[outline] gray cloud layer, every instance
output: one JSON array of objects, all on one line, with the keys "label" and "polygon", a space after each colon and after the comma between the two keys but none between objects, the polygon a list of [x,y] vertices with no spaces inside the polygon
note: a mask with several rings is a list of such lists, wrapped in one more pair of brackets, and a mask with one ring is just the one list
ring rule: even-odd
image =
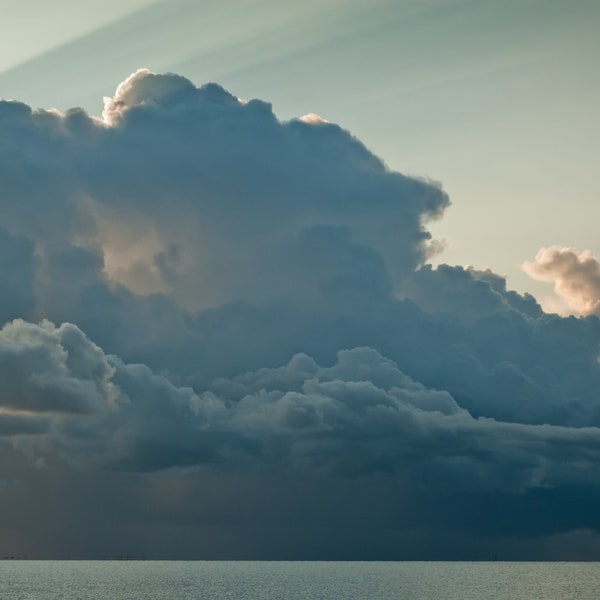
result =
[{"label": "gray cloud layer", "polygon": [[314,472],[347,476],[366,474],[400,474],[410,480],[427,476],[460,489],[525,489],[588,480],[600,449],[600,430],[592,427],[577,428],[500,422],[487,418],[475,418],[447,392],[429,389],[399,371],[396,364],[369,348],[340,351],[333,367],[322,367],[306,354],[295,355],[285,367],[249,372],[231,379],[218,378],[199,395],[190,388],[178,388],[143,365],[127,365],[115,356],[107,356],[74,325],[32,324],[15,320],[0,331],[3,387],[2,406],[18,410],[23,431],[17,431],[14,415],[8,415],[9,435],[22,433],[19,443],[34,461],[56,453],[59,459],[77,466],[96,465],[138,471],[193,465],[237,471],[247,469],[269,472]]},{"label": "gray cloud layer", "polygon": [[[164,556],[245,557],[484,557],[494,546],[514,556],[577,556],[584,539],[589,555],[598,555],[597,520],[592,506],[598,499],[600,320],[595,316],[565,318],[544,313],[534,298],[507,290],[505,279],[489,271],[424,264],[435,247],[426,229],[427,220],[440,217],[450,202],[438,185],[392,172],[344,129],[315,118],[280,123],[265,101],[242,102],[214,83],[198,88],[183,77],[137,71],[106,102],[102,122],[77,109],[65,113],[34,111],[19,102],[0,102],[0,265],[0,371],[3,381],[0,399],[1,478],[8,490],[3,512],[13,514],[29,495],[45,490],[48,519],[39,529],[6,523],[6,543],[40,555],[96,556],[117,546]],[[575,281],[597,275],[589,259],[539,255],[531,271],[563,277],[568,293],[583,293]],[[90,511],[85,538],[53,531],[55,519],[81,529]],[[177,550],[181,527],[219,539],[212,547],[190,536]],[[500,506],[511,506],[513,521],[500,518]],[[126,542],[129,522],[139,543]],[[252,523],[261,524],[264,539],[257,540]],[[67,514],[61,506],[61,489],[69,497]]]}]

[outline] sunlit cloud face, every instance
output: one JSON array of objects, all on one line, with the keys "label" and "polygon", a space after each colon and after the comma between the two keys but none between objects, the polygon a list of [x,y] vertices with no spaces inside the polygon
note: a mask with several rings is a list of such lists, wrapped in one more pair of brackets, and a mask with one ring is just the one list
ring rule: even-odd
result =
[{"label": "sunlit cloud face", "polygon": [[317,125],[322,124],[326,124],[329,122],[324,119],[316,113],[309,113],[299,118],[299,120],[305,123],[310,124]]},{"label": "sunlit cloud face", "polygon": [[164,254],[166,250],[162,244],[160,238],[148,228],[141,228],[136,231],[135,227],[120,228],[118,223],[106,224],[102,231],[103,240],[101,244],[104,266],[104,272],[110,282],[123,285],[135,293],[143,295],[168,291],[169,287],[162,276],[161,272],[156,263],[157,257]]},{"label": "sunlit cloud face", "polygon": [[147,69],[143,68],[132,74],[118,86],[113,97],[104,97],[104,108],[101,116],[106,124],[116,126],[124,112],[133,106],[141,106],[158,103],[162,101],[170,101],[195,89],[192,83],[183,77],[172,74],[159,76]]},{"label": "sunlit cloud face", "polygon": [[[100,215],[111,214],[99,224],[107,275],[136,292],[163,291],[183,307],[198,309],[241,300],[265,304],[265,294],[308,306],[321,303],[326,284],[305,276],[301,283],[293,274],[323,272],[323,278],[337,277],[335,261],[341,259],[345,244],[356,253],[371,252],[382,264],[382,274],[397,286],[406,273],[425,260],[430,247],[425,222],[440,215],[449,201],[439,186],[388,171],[382,162],[346,131],[313,114],[288,122],[278,122],[269,104],[258,100],[243,102],[214,83],[198,87],[179,75],[158,75],[142,68],[119,85],[113,97],[105,99],[104,122],[107,126],[99,157],[114,183],[91,180],[90,194]],[[313,244],[320,243],[330,262],[307,267]],[[145,227],[148,231],[146,242],[137,238]],[[132,231],[130,237],[112,231],[111,221],[118,232]],[[349,261],[343,269],[353,269]]]},{"label": "sunlit cloud face", "polygon": [[592,252],[588,250],[578,253],[573,248],[559,247],[541,248],[533,261],[523,262],[523,268],[527,274],[536,280],[554,283],[554,290],[556,294],[566,307],[567,311],[580,315],[598,314],[600,310],[600,264]]}]

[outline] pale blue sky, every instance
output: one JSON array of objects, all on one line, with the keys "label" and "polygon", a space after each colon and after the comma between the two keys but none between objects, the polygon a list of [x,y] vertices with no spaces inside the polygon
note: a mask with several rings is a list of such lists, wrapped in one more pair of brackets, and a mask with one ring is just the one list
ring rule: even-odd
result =
[{"label": "pale blue sky", "polygon": [[137,67],[178,72],[198,84],[215,80],[240,97],[268,99],[282,120],[314,111],[350,130],[394,169],[439,180],[454,201],[445,218],[431,228],[436,237],[447,239],[447,247],[437,261],[486,267],[509,277],[509,287],[543,296],[550,287],[532,281],[519,269],[520,262],[532,258],[541,246],[564,245],[600,252],[596,229],[600,214],[600,171],[596,165],[600,152],[600,78],[598,74],[600,2],[581,0],[483,0],[335,0],[295,3],[270,0],[191,1],[187,0],[117,2],[13,0],[2,3],[0,71],[0,96],[20,99],[32,105],[65,109],[78,104],[93,114],[100,113],[103,95],[111,95],[118,83]]}]

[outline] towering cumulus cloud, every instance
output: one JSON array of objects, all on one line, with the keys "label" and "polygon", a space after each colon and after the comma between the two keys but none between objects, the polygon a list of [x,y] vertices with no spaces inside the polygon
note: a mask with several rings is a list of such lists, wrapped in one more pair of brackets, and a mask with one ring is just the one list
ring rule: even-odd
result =
[{"label": "towering cumulus cloud", "polygon": [[16,101],[0,102],[0,375],[0,498],[1,552],[34,556],[99,557],[121,554],[152,557],[261,558],[485,558],[497,553],[516,558],[600,556],[598,521],[600,443],[598,266],[593,257],[556,249],[542,251],[527,268],[533,276],[556,281],[557,290],[583,318],[545,314],[534,298],[507,290],[505,279],[488,270],[426,264],[434,248],[426,222],[442,216],[450,201],[439,185],[393,172],[345,130],[314,115],[281,123],[265,101],[242,101],[212,82],[199,88],[182,76],[139,70],[120,84],[98,120],[82,111],[35,110]]}]

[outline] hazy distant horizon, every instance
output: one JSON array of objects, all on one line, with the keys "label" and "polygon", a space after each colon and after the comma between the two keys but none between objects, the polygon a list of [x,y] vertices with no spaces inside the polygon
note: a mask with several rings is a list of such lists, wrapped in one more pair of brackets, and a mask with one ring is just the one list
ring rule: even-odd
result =
[{"label": "hazy distant horizon", "polygon": [[550,600],[558,600],[573,595],[584,600],[595,598],[599,587],[598,573],[590,563],[569,564],[537,563],[352,563],[282,563],[278,562],[230,563],[225,562],[183,563],[158,562],[153,564],[124,562],[116,563],[80,562],[55,562],[51,564],[0,563],[4,591],[15,595],[26,595],[33,600],[44,598],[75,597],[83,592],[90,600],[108,596],[126,600],[138,598],[183,598],[198,595],[209,600],[242,596],[249,599],[271,597],[275,598],[342,597],[350,600],[368,597],[374,600],[393,598],[401,600],[426,600],[438,598],[440,593],[450,600],[467,600],[490,597],[515,600],[531,598],[531,594],[542,594]]}]

